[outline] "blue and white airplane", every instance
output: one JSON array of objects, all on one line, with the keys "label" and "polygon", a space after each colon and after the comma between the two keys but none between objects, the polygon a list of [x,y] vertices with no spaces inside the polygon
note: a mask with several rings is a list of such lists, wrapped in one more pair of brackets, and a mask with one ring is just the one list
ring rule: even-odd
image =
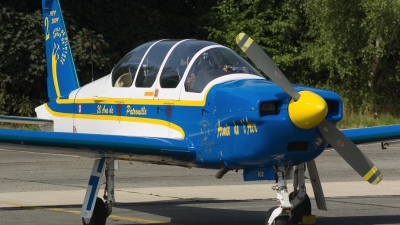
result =
[{"label": "blue and white airplane", "polygon": [[[114,173],[118,160],[129,160],[157,164],[216,169],[216,178],[222,178],[229,170],[243,170],[244,181],[265,180],[276,180],[275,189],[280,205],[268,211],[265,224],[278,224],[299,223],[306,217],[311,218],[311,204],[305,190],[305,169],[308,169],[319,209],[327,210],[314,159],[320,155],[329,144],[369,183],[376,184],[382,180],[382,174],[366,156],[351,142],[361,143],[400,138],[400,126],[393,126],[348,130],[343,133],[334,125],[342,118],[343,109],[341,97],[334,92],[298,85],[292,85],[273,62],[252,39],[242,33],[237,36],[237,44],[248,56],[271,80],[267,80],[254,68],[231,49],[212,42],[189,39],[185,40],[163,40],[148,42],[132,50],[119,61],[109,75],[83,86],[79,85],[67,33],[58,0],[42,0],[44,32],[48,77],[47,82],[49,102],[36,108],[37,118],[1,116],[0,122],[39,124],[41,131],[0,130],[0,141],[2,148],[22,151],[76,155],[95,158],[81,212],[83,224],[104,224],[111,213],[114,202]],[[97,197],[101,178],[106,174],[105,201]],[[290,195],[285,181],[294,178],[294,190]]]}]

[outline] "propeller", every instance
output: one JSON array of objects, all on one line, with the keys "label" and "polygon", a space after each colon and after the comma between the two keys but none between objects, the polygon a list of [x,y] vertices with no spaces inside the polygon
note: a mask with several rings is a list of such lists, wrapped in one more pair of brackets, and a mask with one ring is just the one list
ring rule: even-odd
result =
[{"label": "propeller", "polygon": [[241,33],[236,36],[236,41],[238,45],[243,51],[255,64],[259,68],[274,82],[285,91],[288,95],[292,97],[288,107],[289,116],[293,123],[300,128],[307,129],[317,126],[324,137],[346,162],[365,180],[374,185],[379,183],[382,179],[382,174],[351,140],[346,137],[339,129],[325,118],[327,114],[328,108],[324,99],[318,95],[310,91],[303,91],[297,92],[282,72],[267,54],[263,51],[259,45],[252,40],[246,33]]}]

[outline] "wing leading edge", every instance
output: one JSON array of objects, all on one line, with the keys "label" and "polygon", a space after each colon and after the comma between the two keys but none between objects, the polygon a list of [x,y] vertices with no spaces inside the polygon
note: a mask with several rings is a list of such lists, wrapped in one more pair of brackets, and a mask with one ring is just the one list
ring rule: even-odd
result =
[{"label": "wing leading edge", "polygon": [[86,157],[112,157],[116,159],[126,160],[141,161],[156,163],[177,164],[170,161],[181,161],[180,165],[191,163],[195,157],[195,152],[190,150],[194,149],[187,140],[161,138],[122,136],[112,135],[90,134],[75,133],[53,132],[14,130],[8,130],[0,129],[0,141],[2,148],[9,150],[66,155],[74,155]]},{"label": "wing leading edge", "polygon": [[359,128],[353,129],[341,130],[348,138],[356,144],[360,144],[373,142],[377,142],[387,140],[396,139],[400,139],[400,125],[390,125],[388,126],[379,126],[375,127]]}]

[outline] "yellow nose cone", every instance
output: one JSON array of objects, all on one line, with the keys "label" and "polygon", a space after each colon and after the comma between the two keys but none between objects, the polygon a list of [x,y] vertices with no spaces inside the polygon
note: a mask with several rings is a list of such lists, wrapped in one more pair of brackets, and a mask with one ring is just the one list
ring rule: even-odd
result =
[{"label": "yellow nose cone", "polygon": [[300,97],[297,101],[291,100],[288,107],[289,116],[293,123],[300,128],[309,129],[318,125],[326,117],[328,110],[327,104],[323,98],[316,94],[312,92],[308,91],[299,91]]}]

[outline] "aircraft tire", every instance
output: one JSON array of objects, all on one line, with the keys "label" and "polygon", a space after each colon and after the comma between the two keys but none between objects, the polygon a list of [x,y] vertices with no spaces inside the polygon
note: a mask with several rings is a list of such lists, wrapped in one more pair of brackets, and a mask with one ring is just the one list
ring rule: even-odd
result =
[{"label": "aircraft tire", "polygon": [[105,225],[106,223],[107,213],[106,208],[104,202],[101,198],[97,197],[95,205],[93,212],[92,218],[91,218],[89,223],[86,223],[82,217],[82,221],[83,225]]},{"label": "aircraft tire", "polygon": [[107,204],[105,205],[106,211],[106,219],[110,214],[111,216],[112,210],[112,206],[113,208],[112,204]]},{"label": "aircraft tire", "polygon": [[[291,216],[289,221],[294,224],[297,224],[302,221],[303,214],[304,215],[311,215],[311,203],[310,199],[306,193],[305,198],[299,205],[298,205],[294,208],[293,208],[291,212]],[[291,201],[293,198],[293,193],[294,192],[290,193],[289,198]]]}]

